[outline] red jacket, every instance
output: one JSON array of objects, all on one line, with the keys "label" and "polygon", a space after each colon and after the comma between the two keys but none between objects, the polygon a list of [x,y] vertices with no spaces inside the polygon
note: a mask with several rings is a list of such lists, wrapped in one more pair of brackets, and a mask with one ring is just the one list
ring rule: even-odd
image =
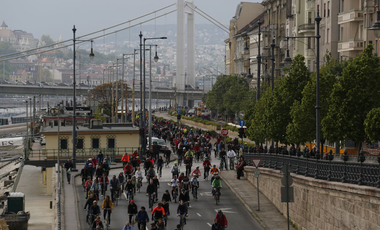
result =
[{"label": "red jacket", "polygon": [[199,152],[200,150],[200,146],[196,145],[195,147],[194,145],[193,151],[195,152]]},{"label": "red jacket", "polygon": [[124,169],[124,173],[125,175],[127,171],[130,175],[133,171],[133,170],[132,166],[127,164],[128,165],[125,165]]},{"label": "red jacket", "polygon": [[134,153],[133,151],[132,157],[137,157],[139,153],[136,151]]},{"label": "red jacket", "polygon": [[109,184],[109,180],[107,176],[105,177],[105,181],[104,181],[103,180],[104,177],[102,177],[104,176],[100,177],[99,183],[102,184],[104,184],[102,183],[105,182],[107,184]]},{"label": "red jacket", "polygon": [[207,167],[211,167],[211,165],[210,161],[204,161],[203,164],[204,167],[209,166]]},{"label": "red jacket", "polygon": [[216,219],[217,219],[219,224],[223,227],[227,226],[228,224],[227,219],[223,213],[222,216],[220,216],[217,214],[215,218]]}]

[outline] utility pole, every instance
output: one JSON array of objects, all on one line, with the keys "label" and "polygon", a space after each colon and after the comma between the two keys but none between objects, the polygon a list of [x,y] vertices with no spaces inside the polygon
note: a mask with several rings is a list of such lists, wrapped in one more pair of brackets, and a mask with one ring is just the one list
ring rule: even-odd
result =
[{"label": "utility pole", "polygon": [[118,92],[119,88],[118,90],[119,80],[118,82],[119,73],[118,68],[119,64],[118,64],[120,59],[117,59],[116,64],[116,82],[115,80],[116,85],[115,94],[116,94],[115,99],[116,108],[115,115],[115,122],[118,123],[118,111],[119,113],[118,108],[119,104],[118,99]]},{"label": "utility pole", "polygon": [[25,154],[24,158],[26,161],[27,156],[29,156],[28,151],[29,153],[29,134],[28,119],[28,100],[25,101],[26,105],[26,132],[27,130],[26,139]]},{"label": "utility pole", "polygon": [[177,88],[175,83],[174,91],[175,89],[174,98],[175,98],[174,107],[176,110],[177,106]]},{"label": "utility pole", "polygon": [[[36,110],[36,98],[37,97],[33,96],[33,121],[32,125],[33,123],[32,127],[33,131],[35,126],[35,122],[36,118],[35,120]],[[31,137],[34,138],[34,137],[35,136]],[[34,131],[32,132],[34,133]]]},{"label": "utility pole", "polygon": [[[114,120],[114,83],[112,80],[111,93],[111,113],[112,123],[116,122]],[[114,72],[114,71],[113,69],[112,76]]]},{"label": "utility pole", "polygon": [[122,76],[121,93],[121,123],[124,123],[125,122],[124,117],[124,54],[122,54]]},{"label": "utility pole", "polygon": [[[134,125],[135,121],[135,63],[136,49],[134,49],[133,54],[133,81],[132,85],[133,83],[132,90],[132,122]],[[141,89],[140,90],[141,92]]]},{"label": "utility pole", "polygon": [[31,122],[31,127],[30,125],[31,129],[31,137],[33,137],[33,130],[32,126],[33,128],[32,123],[32,101],[30,97],[29,100],[30,109],[29,112],[30,110],[30,115],[29,115]]}]

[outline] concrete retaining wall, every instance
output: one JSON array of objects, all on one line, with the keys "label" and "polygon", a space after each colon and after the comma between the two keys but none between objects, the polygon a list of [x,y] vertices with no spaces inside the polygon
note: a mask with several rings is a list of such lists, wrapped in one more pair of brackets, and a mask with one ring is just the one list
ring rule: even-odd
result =
[{"label": "concrete retaining wall", "polygon": [[[293,185],[295,202],[290,204],[290,218],[298,227],[298,229],[312,230],[317,229],[329,230],[342,229],[362,229],[371,230],[380,229],[380,189],[370,187],[319,180],[294,174],[291,174],[294,181]],[[260,168],[261,174],[259,180],[260,186],[260,190],[286,217],[286,203],[281,203],[281,178],[284,176],[277,170]],[[253,175],[254,171],[253,167],[247,166],[245,170],[249,181],[257,187],[257,182]]]}]

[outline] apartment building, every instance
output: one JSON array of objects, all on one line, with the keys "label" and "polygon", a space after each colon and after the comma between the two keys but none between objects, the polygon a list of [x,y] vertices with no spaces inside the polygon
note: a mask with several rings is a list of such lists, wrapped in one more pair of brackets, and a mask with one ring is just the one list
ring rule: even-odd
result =
[{"label": "apartment building", "polygon": [[375,0],[339,0],[338,30],[339,34],[339,40],[337,49],[339,53],[340,59],[350,58],[354,57],[362,52],[367,45],[370,44],[375,43],[374,45],[377,51],[378,41],[375,37],[373,31],[368,30],[376,19],[375,10]]}]

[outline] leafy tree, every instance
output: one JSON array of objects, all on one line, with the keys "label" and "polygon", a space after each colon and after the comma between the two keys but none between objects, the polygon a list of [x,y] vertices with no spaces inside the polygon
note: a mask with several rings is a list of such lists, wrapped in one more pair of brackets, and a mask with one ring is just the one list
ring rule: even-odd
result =
[{"label": "leafy tree", "polygon": [[380,140],[380,107],[376,108],[374,108],[368,113],[364,122],[365,130],[367,137],[370,141],[375,142]]},{"label": "leafy tree", "polygon": [[51,72],[47,69],[41,69],[41,77],[42,81],[48,82],[52,82],[53,79],[52,76]]},{"label": "leafy tree", "polygon": [[[290,111],[292,122],[287,127],[287,139],[289,143],[299,144],[315,140],[316,128],[315,124],[316,122],[316,112],[315,108],[316,102],[316,76],[315,73],[302,91],[302,101],[295,101]],[[321,110],[320,112],[321,120],[325,117],[328,111],[329,99],[333,86],[337,81],[337,76],[341,76],[343,69],[347,64],[347,61],[340,63],[331,58],[331,53],[325,56],[325,65],[320,70],[320,102]],[[324,136],[321,132],[321,140],[324,140]]]},{"label": "leafy tree", "polygon": [[4,55],[14,53],[16,52],[16,50],[11,44],[11,43],[4,41],[0,41],[0,55]]},{"label": "leafy tree", "polygon": [[41,39],[41,43],[45,46],[46,45],[51,45],[55,43],[51,37],[49,36],[51,35],[42,35],[40,41]]},{"label": "leafy tree", "polygon": [[322,128],[328,141],[352,140],[359,145],[359,149],[361,149],[361,144],[365,139],[365,131],[364,122],[369,112],[372,108],[380,107],[380,92],[378,89],[378,84],[380,81],[380,74],[379,61],[380,59],[373,54],[373,48],[372,44],[369,44],[360,56],[359,55],[349,62],[346,68],[344,68],[342,77],[338,79],[338,83],[334,85],[330,98],[330,103],[329,110],[326,117],[322,121]]},{"label": "leafy tree", "polygon": [[282,79],[278,81],[276,86],[273,92],[270,109],[268,107],[268,134],[271,139],[277,142],[279,141],[283,143],[289,143],[286,137],[286,129],[288,125],[292,121],[290,113],[293,105],[295,101],[300,101],[302,98],[302,92],[310,78],[310,73],[305,64],[305,58],[301,55],[297,55],[293,60],[291,68],[286,76]]}]

